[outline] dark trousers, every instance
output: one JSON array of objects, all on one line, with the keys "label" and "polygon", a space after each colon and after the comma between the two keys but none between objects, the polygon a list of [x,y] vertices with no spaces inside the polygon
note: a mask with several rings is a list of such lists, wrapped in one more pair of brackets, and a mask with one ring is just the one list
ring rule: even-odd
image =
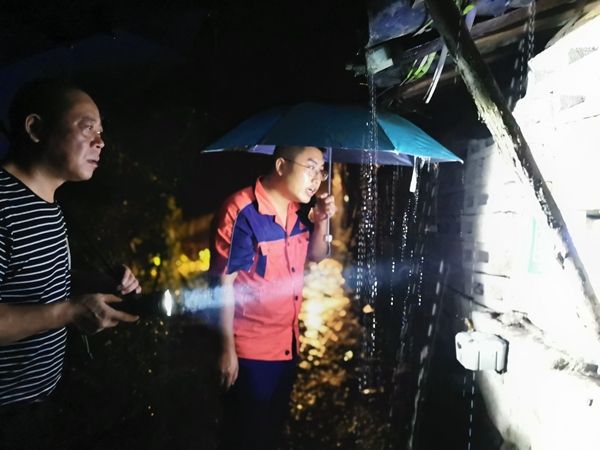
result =
[{"label": "dark trousers", "polygon": [[296,376],[296,357],[289,361],[267,361],[253,360],[240,358],[238,378],[225,396],[225,405],[220,450],[275,450],[280,448],[283,429],[289,416],[290,409],[289,405],[290,397]]}]

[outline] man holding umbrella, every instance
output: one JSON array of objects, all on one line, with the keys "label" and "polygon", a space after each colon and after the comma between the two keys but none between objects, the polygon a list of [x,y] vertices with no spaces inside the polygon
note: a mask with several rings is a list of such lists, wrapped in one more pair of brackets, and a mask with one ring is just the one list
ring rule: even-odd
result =
[{"label": "man holding umbrella", "polygon": [[222,449],[250,448],[276,449],[289,409],[289,400],[295,377],[295,362],[299,346],[298,316],[302,297],[303,269],[306,259],[317,262],[328,256],[327,221],[337,210],[332,195],[323,194],[318,197],[311,214],[300,205],[309,203],[328,173],[324,170],[323,150],[315,147],[296,147],[278,146],[274,152],[274,166],[269,174],[258,179],[254,185],[236,193],[226,200],[215,218],[211,257],[211,272],[219,282],[222,305],[223,352],[220,365],[223,383],[228,390],[225,407]]}]

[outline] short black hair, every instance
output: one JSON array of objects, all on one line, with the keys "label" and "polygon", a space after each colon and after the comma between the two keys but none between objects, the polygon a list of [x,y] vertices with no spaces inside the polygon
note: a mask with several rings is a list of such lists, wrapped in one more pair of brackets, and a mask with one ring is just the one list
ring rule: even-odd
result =
[{"label": "short black hair", "polygon": [[[276,146],[273,153],[274,162],[275,161],[280,158],[294,161],[298,154],[302,153],[307,146]],[[327,150],[323,147],[314,147],[319,149],[323,154]]]},{"label": "short black hair", "polygon": [[8,109],[8,137],[12,150],[28,141],[28,136],[24,126],[26,118],[33,113],[41,118],[45,130],[50,131],[55,130],[73,104],[70,94],[82,90],[74,85],[61,80],[50,78],[37,78],[22,85],[13,98]]}]

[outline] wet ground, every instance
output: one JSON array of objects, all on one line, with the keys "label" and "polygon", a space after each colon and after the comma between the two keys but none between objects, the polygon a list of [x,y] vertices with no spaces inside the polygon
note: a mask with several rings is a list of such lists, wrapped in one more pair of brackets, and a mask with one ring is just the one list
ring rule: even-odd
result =
[{"label": "wet ground", "polygon": [[192,319],[176,319],[169,322],[159,320],[141,321],[134,326],[91,336],[89,344],[93,359],[87,354],[85,345],[73,333],[66,373],[57,396],[62,424],[55,429],[56,448],[67,449],[114,450],[138,448],[162,450],[168,448],[209,450],[215,448],[220,404],[220,391],[215,369],[219,350],[219,338],[215,332]]},{"label": "wet ground", "polygon": [[356,304],[351,301],[352,294],[345,286],[342,263],[332,260],[326,260],[319,264],[312,264],[305,280],[304,301],[300,318],[302,327],[301,348],[298,379],[292,397],[292,417],[288,429],[289,448],[295,450],[312,449],[328,449],[381,448],[386,438],[385,426],[376,411],[370,411],[380,397],[382,392],[360,392],[359,383],[362,367],[362,331]]}]

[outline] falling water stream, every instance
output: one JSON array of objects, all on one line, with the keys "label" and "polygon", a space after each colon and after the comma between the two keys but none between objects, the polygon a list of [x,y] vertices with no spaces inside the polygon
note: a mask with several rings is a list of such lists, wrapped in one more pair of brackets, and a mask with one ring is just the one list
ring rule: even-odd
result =
[{"label": "falling water stream", "polygon": [[[358,231],[358,242],[356,295],[362,310],[363,339],[362,352],[363,364],[360,371],[358,386],[359,396],[369,396],[377,393],[377,337],[377,316],[376,303],[378,288],[376,249],[378,212],[377,205],[377,166],[378,130],[375,86],[372,75],[369,79],[371,117],[368,124],[369,130],[369,142],[365,142],[360,175],[360,219]],[[359,419],[356,431],[357,443],[363,442],[363,430]],[[369,402],[368,398],[363,402]]]},{"label": "falling water stream", "polygon": [[535,1],[532,0],[529,4],[527,10],[527,19],[524,24],[524,36],[520,39],[518,47],[519,50],[518,55],[514,62],[513,71],[514,74],[510,82],[511,92],[507,99],[508,106],[512,109],[515,107],[517,101],[524,96],[527,86],[528,64],[534,53],[535,18],[536,10]]}]

